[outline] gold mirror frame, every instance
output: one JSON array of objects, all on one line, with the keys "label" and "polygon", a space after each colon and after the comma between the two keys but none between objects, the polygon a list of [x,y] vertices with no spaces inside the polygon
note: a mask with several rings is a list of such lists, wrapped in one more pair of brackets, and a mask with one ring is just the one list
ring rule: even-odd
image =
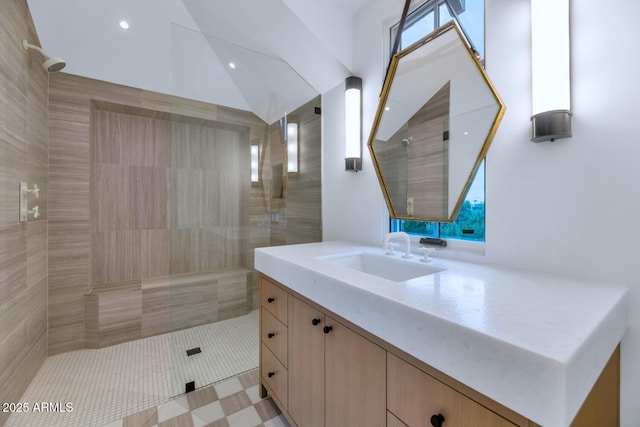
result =
[{"label": "gold mirror frame", "polygon": [[[455,221],[477,171],[488,150],[506,109],[480,62],[469,47],[457,25],[451,21],[393,56],[379,101],[378,107],[367,144],[391,217],[395,219],[446,222]],[[393,139],[406,148],[415,141],[408,133],[410,121],[431,114],[431,106],[440,108],[437,118],[442,134],[442,148],[438,149],[439,160],[434,163],[433,158],[420,163],[421,157],[414,157],[412,168],[407,164],[403,170],[385,174],[374,144],[386,144]],[[423,80],[421,73],[419,83],[429,84],[429,93],[411,92],[413,99],[405,105],[390,96],[395,83],[403,86],[395,79],[424,70],[418,67],[421,59],[428,58],[429,63]],[[409,196],[409,181],[413,190],[423,206],[433,206],[442,214],[414,215],[414,198]],[[429,168],[442,176],[437,185],[427,182],[430,178],[423,179],[409,176],[410,171],[422,173]],[[384,124],[386,110],[388,101],[392,107],[399,105],[410,112],[394,120],[389,112]],[[396,187],[404,185],[404,197],[402,209],[395,203],[389,183]],[[468,67],[466,79],[455,80],[459,70],[460,60]],[[459,132],[458,126],[450,132],[449,127],[452,121],[457,126],[463,123],[472,128],[470,132]],[[455,53],[456,64],[444,64],[445,52],[450,59]],[[468,87],[477,80],[487,86]],[[401,74],[397,75],[399,67],[404,63],[408,64]],[[483,98],[467,96],[468,92],[474,95],[482,93]],[[381,139],[377,139],[382,124],[384,128]],[[454,106],[450,91],[456,91]],[[407,130],[407,137],[401,139],[403,128]],[[406,177],[404,183],[397,177],[404,173]],[[431,186],[440,188],[433,191],[423,190]],[[404,84],[405,92],[413,87],[409,84]],[[420,137],[415,139],[418,144],[426,138]],[[455,163],[449,157],[462,160]],[[456,171],[455,176],[449,172],[452,168]],[[446,114],[442,115],[442,108],[446,107]],[[419,60],[411,62],[412,55]],[[406,163],[410,162],[408,150]],[[461,106],[463,98],[467,105]],[[466,54],[459,52],[462,47]],[[448,70],[456,70],[448,75]],[[462,185],[460,191],[454,190]],[[422,148],[422,152],[431,150]],[[430,161],[433,165],[427,166]]]}]

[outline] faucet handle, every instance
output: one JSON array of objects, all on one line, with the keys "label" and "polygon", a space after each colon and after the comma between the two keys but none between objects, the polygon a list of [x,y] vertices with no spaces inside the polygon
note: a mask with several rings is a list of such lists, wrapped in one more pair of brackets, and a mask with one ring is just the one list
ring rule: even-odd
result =
[{"label": "faucet handle", "polygon": [[394,247],[396,246],[394,243],[390,242],[388,242],[386,248],[386,254],[389,255],[393,255]]},{"label": "faucet handle", "polygon": [[423,255],[420,259],[421,262],[428,262],[430,261],[429,254],[435,250],[434,248],[421,247],[420,249],[419,247],[419,252]]}]

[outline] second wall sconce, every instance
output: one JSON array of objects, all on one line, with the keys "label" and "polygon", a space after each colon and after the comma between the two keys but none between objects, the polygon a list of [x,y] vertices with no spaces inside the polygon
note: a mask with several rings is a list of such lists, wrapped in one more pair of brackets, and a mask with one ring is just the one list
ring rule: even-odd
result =
[{"label": "second wall sconce", "polygon": [[570,102],[570,41],[569,18],[569,0],[531,0],[532,63],[532,133],[531,142],[551,141],[572,136]]},{"label": "second wall sconce", "polygon": [[355,172],[362,170],[362,80],[360,77],[350,76],[345,81],[345,170]]},{"label": "second wall sconce", "polygon": [[299,172],[298,157],[298,123],[287,123],[287,172]]},{"label": "second wall sconce", "polygon": [[259,182],[259,145],[251,145],[251,156],[250,160],[251,166],[251,182]]}]

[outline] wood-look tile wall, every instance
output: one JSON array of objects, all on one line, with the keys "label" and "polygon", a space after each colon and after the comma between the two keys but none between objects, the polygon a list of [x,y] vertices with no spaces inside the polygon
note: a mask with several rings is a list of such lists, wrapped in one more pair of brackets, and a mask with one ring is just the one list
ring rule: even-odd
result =
[{"label": "wood-look tile wall", "polygon": [[127,113],[94,109],[92,120],[91,165],[92,285],[178,274],[213,271],[242,265],[243,253],[248,251],[249,240],[237,235],[237,230],[249,227],[249,133],[246,127],[202,121],[197,124],[180,121],[149,117],[153,112],[129,108]]},{"label": "wood-look tile wall", "polygon": [[444,133],[449,130],[449,113],[450,83],[448,82],[408,121],[408,133],[413,138],[407,149],[408,153],[407,174],[407,198],[414,198],[414,214],[419,217],[432,218],[449,217],[448,208],[449,140],[444,138]]},{"label": "wood-look tile wall", "polygon": [[[274,125],[269,126],[252,113],[61,73],[50,75],[49,124],[49,354],[86,348],[84,296],[96,284],[238,266],[253,269],[253,249],[273,244],[321,241],[320,181],[320,118],[313,109],[320,104],[319,98],[293,112],[300,124],[300,172],[294,176],[284,173],[287,192],[281,200],[272,199],[272,163],[275,151],[271,149]],[[249,183],[249,145],[259,146],[259,183]],[[249,291],[253,309],[259,306],[258,275],[254,273]],[[275,143],[282,165],[282,136]],[[273,223],[282,217],[282,239]]]},{"label": "wood-look tile wall", "polygon": [[[94,284],[109,283],[235,266],[253,267],[253,248],[268,245],[268,185],[251,186],[249,182],[249,144],[259,145],[262,152],[268,152],[268,126],[252,113],[61,73],[57,73],[50,78],[49,261],[49,347],[50,355],[86,347],[85,320],[84,297]],[[257,284],[252,281],[251,294],[257,293]]]},{"label": "wood-look tile wall", "polygon": [[[298,151],[299,172],[289,173],[286,169],[287,159],[286,144],[280,124],[276,122],[270,126],[271,156],[272,170],[282,174],[282,198],[277,197],[281,192],[279,188],[272,191],[271,208],[271,245],[294,244],[322,241],[321,200],[321,115],[315,111],[315,107],[320,107],[320,96],[290,113],[287,118],[289,123],[298,123],[299,144]],[[272,180],[273,183],[281,180]]]},{"label": "wood-look tile wall", "polygon": [[182,274],[94,286],[90,294],[85,295],[86,344],[89,348],[98,348],[223,320],[246,314],[248,310],[248,278],[251,270],[244,268],[221,269],[213,273],[198,273]]},{"label": "wood-look tile wall", "polygon": [[[25,51],[22,47],[23,38],[34,44],[39,43],[26,0],[3,0],[0,15],[0,402],[17,402],[47,356],[47,242],[48,186],[47,178],[48,156],[47,120],[48,75],[42,67],[42,58],[36,51]],[[27,223],[20,223],[18,215],[19,194],[18,190],[20,181],[38,185],[41,190],[39,199],[29,196],[29,209],[38,204],[41,216],[35,220],[31,215]],[[9,414],[0,412],[0,425],[5,424]]]}]

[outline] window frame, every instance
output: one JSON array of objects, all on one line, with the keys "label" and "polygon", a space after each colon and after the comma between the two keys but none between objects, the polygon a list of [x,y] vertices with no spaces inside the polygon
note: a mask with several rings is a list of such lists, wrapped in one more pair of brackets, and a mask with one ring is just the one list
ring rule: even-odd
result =
[{"label": "window frame", "polygon": [[[419,222],[432,223],[436,225],[437,231],[437,236],[430,235],[410,234],[411,241],[418,244],[421,237],[435,237],[446,241],[449,248],[475,253],[484,254],[484,247],[486,240],[486,155],[483,159],[484,187],[483,196],[484,212],[483,218],[484,226],[484,235],[482,240],[468,239],[457,237],[441,237],[442,224],[449,224],[445,222],[429,221],[416,221]],[[433,11],[434,16],[434,30],[443,24],[440,21],[440,6],[445,4],[445,0],[428,0],[419,5],[408,14],[405,21],[403,32]],[[391,52],[399,27],[399,21],[389,27],[389,36],[388,51]],[[389,218],[388,231],[400,231],[402,221],[411,221]],[[403,46],[401,37],[398,49],[402,50]],[[481,58],[481,62],[484,68],[484,58]],[[475,176],[471,186],[478,176]]]}]

